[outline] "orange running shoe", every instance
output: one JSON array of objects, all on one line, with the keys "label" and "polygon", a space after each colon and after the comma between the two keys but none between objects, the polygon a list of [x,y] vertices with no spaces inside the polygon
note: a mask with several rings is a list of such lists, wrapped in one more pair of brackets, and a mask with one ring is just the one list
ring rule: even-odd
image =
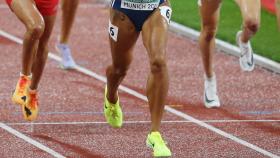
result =
[{"label": "orange running shoe", "polygon": [[38,104],[38,94],[36,90],[28,90],[25,103],[22,107],[22,111],[24,116],[24,119],[28,121],[34,121],[37,117],[39,109]]},{"label": "orange running shoe", "polygon": [[12,100],[15,104],[24,105],[26,100],[26,98],[27,90],[31,82],[31,77],[23,75],[21,75],[17,83],[16,88],[13,93],[12,96]]}]

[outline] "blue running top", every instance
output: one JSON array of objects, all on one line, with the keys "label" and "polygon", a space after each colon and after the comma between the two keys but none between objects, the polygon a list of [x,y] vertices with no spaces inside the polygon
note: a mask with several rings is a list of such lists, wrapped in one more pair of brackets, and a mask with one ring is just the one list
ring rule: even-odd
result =
[{"label": "blue running top", "polygon": [[158,8],[162,3],[166,1],[167,0],[113,0],[111,1],[112,5],[112,8],[121,12],[128,16],[129,18],[133,23],[136,29],[136,30],[140,32],[145,21],[146,21],[156,8]]}]

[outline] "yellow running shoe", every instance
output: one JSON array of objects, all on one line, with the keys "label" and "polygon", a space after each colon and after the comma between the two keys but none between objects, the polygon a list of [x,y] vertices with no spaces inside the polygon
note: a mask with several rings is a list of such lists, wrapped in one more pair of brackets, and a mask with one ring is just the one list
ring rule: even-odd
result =
[{"label": "yellow running shoe", "polygon": [[39,109],[38,104],[39,106],[38,101],[38,95],[36,90],[28,90],[27,97],[25,98],[27,98],[24,105],[22,106],[22,110],[24,117],[25,120],[30,121],[34,121],[37,117]]},{"label": "yellow running shoe", "polygon": [[21,75],[17,83],[16,88],[12,95],[12,100],[15,104],[24,105],[24,104],[26,100],[26,98],[27,90],[30,84],[31,80],[29,76]]},{"label": "yellow running shoe", "polygon": [[112,127],[116,128],[120,128],[122,126],[123,120],[123,115],[121,107],[119,101],[119,97],[115,104],[109,102],[106,96],[107,94],[107,86],[105,87],[104,104],[104,113],[106,120]]},{"label": "yellow running shoe", "polygon": [[166,144],[162,138],[160,133],[158,132],[151,132],[148,136],[146,142],[147,146],[153,149],[153,156],[156,157],[167,157],[171,156],[171,152],[169,148],[166,145]]}]

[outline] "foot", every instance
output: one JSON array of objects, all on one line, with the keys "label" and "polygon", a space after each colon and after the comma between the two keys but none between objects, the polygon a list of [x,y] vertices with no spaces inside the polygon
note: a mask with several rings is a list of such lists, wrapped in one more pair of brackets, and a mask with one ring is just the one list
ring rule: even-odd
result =
[{"label": "foot", "polygon": [[119,97],[115,104],[109,102],[106,96],[107,96],[107,86],[105,87],[104,104],[104,113],[106,120],[112,127],[119,128],[122,126],[123,122],[123,115],[121,107],[119,101]]},{"label": "foot", "polygon": [[71,50],[67,44],[57,44],[56,47],[57,50],[60,54],[62,58],[61,63],[62,64],[60,64],[62,68],[67,70],[71,69],[75,69],[76,65],[75,61],[73,59],[71,54]]},{"label": "foot", "polygon": [[254,62],[253,53],[252,48],[250,42],[246,43],[243,43],[241,40],[242,31],[239,31],[236,36],[236,41],[238,46],[239,46],[241,54],[240,55],[239,61],[241,69],[244,71],[252,71],[254,68],[255,63]]},{"label": "foot", "polygon": [[215,74],[213,77],[209,78],[208,79],[205,75],[204,88],[204,103],[207,108],[215,108],[220,107],[220,103],[219,98],[217,94],[217,90],[216,79]]},{"label": "foot", "polygon": [[16,104],[20,105],[24,105],[26,100],[27,90],[29,86],[31,81],[31,77],[29,76],[21,75],[17,83],[16,88],[13,93],[12,96],[12,101]]},{"label": "foot", "polygon": [[153,149],[153,156],[156,157],[168,157],[172,155],[170,150],[166,145],[166,144],[161,136],[162,135],[158,132],[151,132],[148,136],[146,140],[146,142],[147,146]]},{"label": "foot", "polygon": [[28,90],[27,97],[25,98],[27,98],[24,105],[22,106],[22,110],[24,117],[25,120],[29,121],[33,121],[37,118],[39,109],[38,104],[38,95],[36,90]]}]

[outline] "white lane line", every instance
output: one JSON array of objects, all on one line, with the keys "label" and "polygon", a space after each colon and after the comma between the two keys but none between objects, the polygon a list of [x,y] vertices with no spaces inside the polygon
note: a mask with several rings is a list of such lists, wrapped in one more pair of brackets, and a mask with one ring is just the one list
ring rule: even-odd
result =
[{"label": "white lane line", "polygon": [[8,9],[9,8],[8,5],[4,4],[0,4],[0,9]]},{"label": "white lane line", "polygon": [[[206,128],[209,130],[234,141],[237,143],[241,144],[264,155],[274,158],[280,158],[280,157],[272,153],[257,146],[239,138],[231,134],[225,132],[215,127],[197,119],[189,115],[175,109],[168,106],[165,106],[165,110],[175,115],[190,121],[198,125]],[[81,72],[96,79],[106,83],[106,79],[105,77],[100,75],[80,66],[76,66],[76,70]],[[120,86],[119,89],[120,89],[127,93],[145,101],[148,101],[146,96],[143,95],[135,91],[124,86]],[[17,43],[21,44],[22,40],[16,37],[1,30],[0,31],[0,35],[1,35]],[[56,55],[50,52],[49,57],[55,60],[59,61],[62,59]]]},{"label": "white lane line", "polygon": [[[253,123],[270,122],[280,122],[280,120],[200,120],[206,123]],[[71,122],[33,122],[32,125],[77,125],[94,124],[107,124],[107,122],[84,122],[75,121]],[[192,121],[182,120],[176,120],[172,121],[162,121],[162,124],[169,124],[186,123],[193,123]],[[152,122],[150,121],[125,121],[122,123],[127,124],[148,124]],[[31,123],[25,122],[5,122],[6,125],[13,125],[11,126],[18,125],[31,125]]]},{"label": "white lane line", "polygon": [[55,151],[44,145],[33,139],[32,139],[29,137],[8,126],[5,124],[0,122],[0,127],[13,135],[17,136],[17,137],[22,139],[27,142],[44,151],[57,158],[67,158],[63,156]]},{"label": "white lane line", "polygon": [[[3,123],[0,122],[0,127],[14,135],[35,146],[40,149],[54,156],[54,157],[61,158],[66,158],[53,150],[42,144],[28,137],[12,128],[8,126]],[[14,37],[9,38],[9,39],[16,42],[20,44],[22,44],[22,40],[18,40],[20,39],[16,37]],[[6,33],[1,30],[0,29],[0,34],[5,37],[5,36],[10,35]]]}]

